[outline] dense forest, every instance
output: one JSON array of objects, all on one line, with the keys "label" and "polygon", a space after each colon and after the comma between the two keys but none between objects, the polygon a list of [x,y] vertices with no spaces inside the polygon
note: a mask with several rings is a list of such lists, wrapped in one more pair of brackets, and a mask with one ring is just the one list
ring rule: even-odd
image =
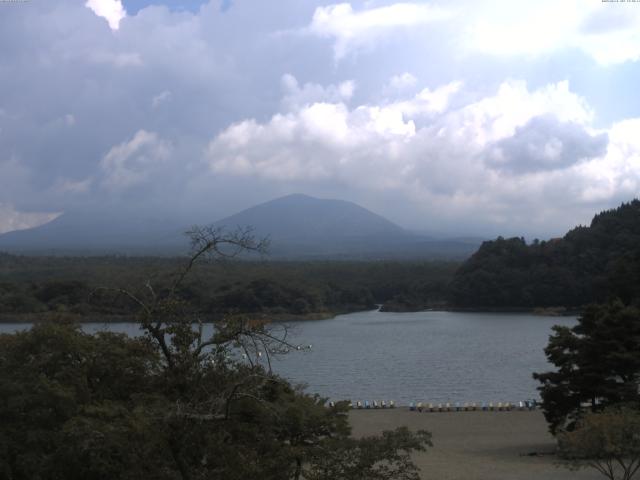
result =
[{"label": "dense forest", "polygon": [[[180,294],[204,314],[214,317],[229,313],[261,313],[277,318],[297,317],[320,318],[341,313],[375,308],[375,304],[388,304],[387,308],[402,310],[423,308],[444,303],[447,293],[446,288],[459,264],[455,262],[343,262],[337,261],[289,262],[227,260],[204,263],[182,286]],[[161,287],[169,285],[172,277],[185,263],[185,258],[108,256],[100,257],[31,257],[0,254],[0,318],[5,321],[30,320],[36,315],[65,313],[101,321],[132,315],[138,307],[129,299],[113,290],[123,288],[133,292],[143,289],[148,280]]]},{"label": "dense forest", "polygon": [[[290,317],[322,318],[340,313],[369,309],[380,303],[385,311],[406,311],[430,308],[479,309],[523,309],[558,307],[574,310],[615,297],[628,304],[640,299],[640,201],[634,200],[615,209],[596,214],[589,226],[578,226],[561,238],[527,243],[524,238],[501,238],[486,242],[465,263],[438,261],[312,261],[305,262],[226,260],[206,262],[182,285],[180,294],[198,308],[202,314],[214,317],[230,313],[257,313],[283,319]],[[185,258],[112,256],[90,257],[54,257],[20,256],[0,253],[0,321],[31,320],[36,315],[65,313],[102,321],[130,316],[136,311],[136,305],[125,296],[119,295],[112,289],[123,288],[134,293],[150,281],[161,286],[170,284],[172,276],[184,265]]]},{"label": "dense forest", "polygon": [[493,241],[484,242],[478,251],[460,267],[449,287],[451,303],[457,307],[512,308],[557,307],[578,307],[616,297],[628,304],[640,297],[640,201],[634,200],[617,208],[597,214],[589,226],[579,226],[568,232],[564,237],[547,241],[537,241],[527,244],[523,238],[499,238]]}]

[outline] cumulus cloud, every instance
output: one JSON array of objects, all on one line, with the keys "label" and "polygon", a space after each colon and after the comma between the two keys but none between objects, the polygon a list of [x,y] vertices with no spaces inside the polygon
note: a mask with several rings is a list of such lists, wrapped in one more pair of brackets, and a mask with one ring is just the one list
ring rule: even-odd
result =
[{"label": "cumulus cloud", "polygon": [[455,81],[432,90],[426,87],[409,100],[399,101],[389,104],[385,108],[389,110],[399,110],[405,117],[414,118],[421,115],[444,112],[448,108],[451,98],[459,91],[462,86],[462,81]]},{"label": "cumulus cloud", "polygon": [[334,43],[334,53],[336,60],[340,60],[350,52],[359,48],[370,45],[380,38],[396,29],[420,26],[447,19],[452,16],[452,12],[439,7],[428,4],[414,3],[396,3],[386,6],[355,11],[350,3],[341,3],[316,8],[311,22],[306,31],[314,35],[332,39]]},{"label": "cumulus cloud", "polygon": [[[346,174],[354,175],[351,181],[366,182],[374,178],[374,183],[385,184],[378,176],[388,179],[406,175],[406,179],[417,180],[414,175],[425,163],[437,169],[439,161],[449,163],[455,160],[442,154],[464,150],[455,154],[459,158],[476,156],[487,144],[512,136],[518,127],[525,124],[535,115],[551,112],[563,121],[586,121],[589,117],[588,108],[580,98],[570,92],[566,81],[530,92],[523,82],[507,82],[501,86],[496,94],[460,108],[447,111],[448,98],[462,86],[459,81],[432,90],[424,90],[412,98],[394,103],[377,105],[365,104],[350,109],[344,102],[321,102],[299,105],[291,112],[274,115],[268,123],[261,124],[252,119],[232,125],[216,137],[209,145],[208,154],[213,170],[240,174],[252,174],[277,179],[306,177],[323,178],[338,178]],[[439,115],[427,122],[423,128],[417,129],[413,118],[428,113]],[[407,184],[398,177],[394,184]]]},{"label": "cumulus cloud", "polygon": [[[296,191],[357,201],[413,228],[446,227],[446,222],[485,233],[489,224],[543,233],[560,224],[559,232],[597,211],[638,194],[638,150],[633,133],[640,115],[629,86],[640,65],[632,63],[637,47],[637,9],[633,4],[542,0],[528,3],[493,0],[481,3],[461,0],[453,13],[445,3],[383,0],[330,4],[318,1],[236,2],[225,11],[213,0],[194,10],[179,10],[153,4],[126,15],[120,1],[32,1],[29,8],[8,8],[0,18],[0,90],[13,93],[0,98],[0,201],[19,212],[60,211],[95,204],[123,212],[132,204],[150,211],[178,206],[188,213],[200,207],[208,221],[275,196]],[[581,78],[570,85],[562,78]],[[604,69],[624,61],[627,65]]]},{"label": "cumulus cloud", "polygon": [[121,0],[87,0],[85,4],[87,8],[91,9],[95,14],[105,19],[112,30],[119,30],[119,25],[121,20],[126,17],[126,12],[122,4]]},{"label": "cumulus cloud", "polygon": [[[424,202],[432,208],[442,208],[452,214],[468,216],[473,211],[495,225],[525,225],[521,209],[513,207],[518,203],[572,202],[574,196],[588,202],[595,198],[594,191],[609,188],[600,200],[623,190],[632,194],[640,179],[640,168],[631,166],[640,151],[640,146],[633,144],[631,132],[636,123],[616,125],[611,130],[611,145],[606,133],[593,133],[589,126],[593,113],[584,99],[572,92],[565,81],[530,90],[523,81],[508,81],[499,87],[495,94],[455,108],[436,101],[431,116],[419,127],[410,117],[424,110],[424,92],[404,101],[390,104],[349,106],[343,102],[320,102],[299,106],[296,110],[275,115],[264,124],[252,119],[231,125],[212,140],[207,151],[211,169],[217,173],[260,177],[281,182],[306,181],[347,185],[351,188],[377,191],[381,194],[402,194],[416,202]],[[458,91],[460,84],[456,83],[435,88],[434,92]],[[549,222],[550,214],[545,207],[540,222]],[[622,171],[627,175],[625,187],[622,183]]]},{"label": "cumulus cloud", "polygon": [[307,83],[301,86],[293,75],[289,74],[282,75],[282,85],[284,92],[284,96],[282,103],[285,109],[289,110],[316,102],[348,102],[353,95],[356,87],[355,82],[351,80],[344,81],[337,85],[330,85],[326,87],[316,83]]},{"label": "cumulus cloud", "polygon": [[532,118],[549,113],[553,114],[560,122],[572,122],[583,125],[589,123],[593,118],[594,114],[586,100],[570,90],[568,81],[553,83],[532,91],[528,89],[526,82],[519,80],[509,80],[500,85],[496,94],[471,103],[447,115],[457,125],[459,137],[468,139],[483,147],[489,143],[505,138],[514,134],[517,127],[524,125]]},{"label": "cumulus cloud", "polygon": [[532,118],[523,126],[517,128],[515,134],[498,142],[488,150],[487,163],[492,167],[509,172],[515,173],[532,172],[546,170],[562,169],[581,161],[603,156],[607,151],[608,138],[606,133],[595,135],[589,134],[583,126],[571,122],[561,123],[554,115],[543,115]]},{"label": "cumulus cloud", "polygon": [[633,118],[614,123],[609,130],[609,145],[606,155],[584,165],[579,170],[580,175],[588,180],[587,186],[580,194],[580,201],[596,204],[613,199],[617,202],[626,201],[631,198],[640,196],[640,139],[637,132],[640,127],[640,118]]}]

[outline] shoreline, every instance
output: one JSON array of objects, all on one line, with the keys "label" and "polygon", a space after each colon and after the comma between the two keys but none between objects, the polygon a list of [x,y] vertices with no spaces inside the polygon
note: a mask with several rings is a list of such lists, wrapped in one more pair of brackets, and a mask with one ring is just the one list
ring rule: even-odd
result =
[{"label": "shoreline", "polygon": [[559,317],[578,316],[582,314],[584,308],[546,307],[520,308],[521,307],[467,307],[441,306],[428,307],[430,306],[423,306],[419,308],[385,308],[384,303],[379,311],[390,313],[414,313],[430,311],[433,312],[448,312],[471,313],[503,313],[507,314],[512,313],[530,314],[540,316],[555,316]]},{"label": "shoreline", "polygon": [[[480,308],[463,308],[445,307],[398,310],[385,309],[384,304],[378,307],[365,309],[331,312],[313,312],[305,314],[282,313],[274,314],[263,313],[247,314],[267,318],[273,322],[316,321],[333,319],[338,316],[370,311],[377,311],[383,313],[404,313],[437,312],[483,313],[510,314],[508,313],[529,314],[537,316],[560,317],[579,316],[582,310],[572,310],[544,309],[539,308],[531,309],[502,308],[498,309]],[[96,314],[81,314],[65,312],[44,312],[40,313],[0,314],[0,324],[16,324],[39,323],[54,321],[72,322],[92,324],[100,324],[137,323],[136,315]],[[206,324],[215,323],[215,320],[209,319],[202,322]]]}]

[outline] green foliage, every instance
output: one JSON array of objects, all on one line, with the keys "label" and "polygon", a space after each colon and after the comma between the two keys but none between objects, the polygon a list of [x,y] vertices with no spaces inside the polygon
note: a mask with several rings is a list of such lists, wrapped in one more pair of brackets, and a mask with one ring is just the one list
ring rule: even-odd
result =
[{"label": "green foliage", "polygon": [[[170,276],[159,288],[150,282],[141,291],[117,290],[127,301],[138,306],[138,316],[144,335],[137,339],[107,332],[89,336],[74,324],[51,322],[36,325],[30,330],[0,337],[0,480],[83,480],[132,479],[186,480],[206,478],[283,480],[290,479],[415,479],[417,470],[408,455],[431,444],[427,432],[412,433],[405,429],[386,433],[380,438],[351,439],[345,402],[328,408],[325,399],[304,393],[270,371],[269,358],[287,345],[265,321],[245,316],[227,316],[217,320],[212,337],[204,337],[198,308],[193,308],[189,300],[198,297],[183,286],[197,259],[225,245],[242,249],[258,249],[250,236],[220,236],[217,231],[204,230],[194,239],[195,253],[185,268]],[[42,299],[73,298],[74,284],[62,284],[46,289]],[[260,284],[256,291],[269,290],[278,287]],[[320,470],[337,473],[324,477]]]},{"label": "green foliage", "polygon": [[517,307],[524,308],[557,306],[578,307],[594,302],[602,302],[614,297],[620,298],[627,303],[640,299],[640,200],[635,200],[612,210],[603,212],[595,216],[589,227],[577,227],[566,234],[564,238],[527,244],[522,238],[505,239],[501,237],[494,241],[483,243],[479,250],[458,269],[451,285],[451,300],[455,305],[465,307]]},{"label": "green foliage", "polygon": [[571,425],[582,415],[582,404],[588,403],[590,410],[597,411],[609,405],[624,404],[638,404],[640,400],[638,385],[640,374],[640,309],[626,306],[618,301],[605,305],[588,307],[574,328],[556,326],[545,350],[548,360],[557,367],[556,371],[534,374],[534,378],[542,383],[540,390],[543,402],[544,412],[552,433]]},{"label": "green foliage", "polygon": [[[230,313],[259,313],[267,315],[329,315],[374,308],[375,304],[389,302],[390,309],[418,309],[442,303],[446,297],[446,286],[459,264],[442,262],[256,262],[227,260],[223,262],[205,262],[180,285],[180,296],[205,315],[217,317]],[[128,298],[98,287],[125,288],[136,294],[145,289],[141,287],[151,279],[158,289],[169,288],[173,274],[184,259],[143,257],[29,257],[0,254],[0,272],[4,281],[0,286],[0,319],[14,320],[29,314],[65,312],[86,318],[101,319],[110,316],[133,316],[139,306]]]},{"label": "green foliage", "polygon": [[420,476],[417,468],[410,458],[411,451],[425,451],[427,446],[432,446],[430,433],[422,430],[415,433],[410,432],[406,427],[401,427],[393,431],[385,431],[381,437],[366,437],[358,440],[344,437],[331,439],[324,444],[322,449],[317,449],[309,461],[309,466],[303,477],[308,480],[419,480]]},{"label": "green foliage", "polygon": [[639,410],[621,409],[609,409],[603,412],[588,414],[578,422],[575,429],[571,431],[564,431],[559,434],[559,444],[561,456],[570,461],[569,466],[573,468],[578,468],[587,466],[595,469],[610,480],[630,480],[636,475],[640,468],[640,414]]},{"label": "green foliage", "polygon": [[[103,333],[93,336],[83,334],[76,326],[61,324],[35,325],[30,331],[0,336],[0,422],[2,429],[0,449],[5,470],[12,474],[3,478],[56,478],[52,476],[43,476],[43,472],[54,472],[67,467],[77,449],[87,449],[86,442],[93,442],[90,437],[79,438],[72,434],[84,423],[107,417],[104,427],[118,429],[118,422],[110,422],[115,418],[128,419],[136,395],[148,395],[152,389],[149,367],[158,357],[146,342],[111,333]],[[99,436],[97,444],[105,446],[110,437],[99,433],[94,428],[91,433]],[[66,448],[69,455],[63,453],[60,448]],[[61,478],[82,478],[65,475]],[[88,475],[83,478],[100,478]]]}]

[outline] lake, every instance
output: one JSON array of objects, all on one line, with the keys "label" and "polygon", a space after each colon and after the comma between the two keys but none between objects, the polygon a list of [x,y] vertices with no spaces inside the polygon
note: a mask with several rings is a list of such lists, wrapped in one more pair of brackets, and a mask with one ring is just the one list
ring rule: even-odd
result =
[{"label": "lake", "polygon": [[[405,405],[413,401],[442,402],[478,402],[517,401],[537,397],[537,383],[531,377],[532,372],[550,369],[543,352],[554,324],[573,326],[577,320],[573,317],[549,317],[523,314],[439,312],[395,313],[368,311],[339,316],[329,320],[297,322],[287,322],[291,342],[313,346],[310,350],[296,351],[273,360],[273,370],[295,382],[306,382],[309,390],[334,399],[371,400],[391,400]],[[105,329],[135,335],[140,332],[137,324],[86,324],[82,327],[89,332]],[[0,332],[9,332],[30,326],[17,324],[0,324]]]}]

